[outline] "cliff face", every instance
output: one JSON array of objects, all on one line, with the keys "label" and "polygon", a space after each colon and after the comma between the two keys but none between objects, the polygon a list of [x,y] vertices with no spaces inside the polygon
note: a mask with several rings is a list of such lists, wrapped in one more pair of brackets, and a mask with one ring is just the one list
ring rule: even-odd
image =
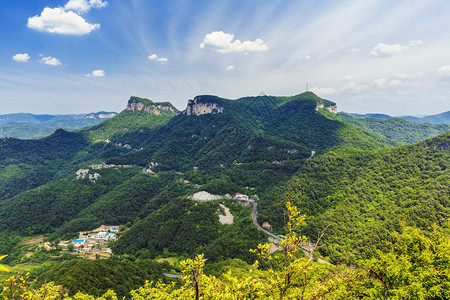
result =
[{"label": "cliff face", "polygon": [[324,108],[330,112],[334,114],[337,114],[338,112],[337,105],[330,105],[326,106],[323,104],[321,104],[316,107],[316,111],[320,110],[318,109],[320,108]]},{"label": "cliff face", "polygon": [[170,111],[175,113],[175,111],[171,106],[158,103],[154,103],[149,100],[145,99],[135,98],[132,97],[129,101],[126,109],[132,111],[138,111],[142,110],[149,113],[149,114],[156,115],[161,115],[161,110],[163,110]]},{"label": "cliff face", "polygon": [[221,104],[213,102],[206,102],[198,101],[202,98],[199,96],[197,97],[196,97],[192,100],[188,100],[187,108],[182,113],[182,114],[191,115],[195,115],[197,116],[205,114],[218,114],[223,113],[224,109],[224,108]]}]

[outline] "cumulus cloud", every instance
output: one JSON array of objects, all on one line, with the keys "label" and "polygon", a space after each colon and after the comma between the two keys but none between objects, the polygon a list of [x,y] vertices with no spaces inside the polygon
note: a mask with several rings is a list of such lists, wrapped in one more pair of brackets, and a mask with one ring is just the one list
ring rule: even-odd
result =
[{"label": "cumulus cloud", "polygon": [[331,95],[336,93],[338,91],[335,89],[330,87],[324,88],[312,87],[311,90],[312,92],[318,95]]},{"label": "cumulus cloud", "polygon": [[259,38],[254,41],[246,41],[242,42],[237,39],[233,41],[234,37],[234,34],[226,33],[219,31],[215,31],[205,35],[204,41],[200,44],[200,48],[210,47],[220,53],[241,53],[260,52],[265,51],[269,48],[264,44],[263,40]]},{"label": "cumulus cloud", "polygon": [[54,8],[45,7],[39,16],[38,15],[28,18],[27,26],[32,29],[39,31],[59,34],[82,35],[87,34],[94,30],[100,28],[100,24],[91,24],[87,22],[84,18],[77,14],[72,11],[66,11],[62,8],[58,7]]},{"label": "cumulus cloud", "polygon": [[352,92],[359,92],[368,88],[368,86],[366,85],[359,85],[355,82],[353,81],[351,81],[341,87],[342,92],[343,91]]},{"label": "cumulus cloud", "polygon": [[168,60],[168,58],[164,57],[158,57],[158,55],[154,53],[154,54],[148,56],[148,59],[151,60],[155,60],[161,62],[167,62]]},{"label": "cumulus cloud", "polygon": [[225,70],[227,71],[231,71],[235,69],[235,66],[233,65],[228,65]]},{"label": "cumulus cloud", "polygon": [[438,73],[443,75],[446,76],[450,76],[450,65],[445,65],[447,66],[443,66],[438,69]]},{"label": "cumulus cloud", "polygon": [[413,47],[415,47],[423,43],[422,42],[421,40],[414,40],[412,41],[406,45],[396,44],[388,44],[380,43],[375,46],[370,52],[370,55],[375,56],[390,56],[401,53]]},{"label": "cumulus cloud", "polygon": [[44,57],[41,59],[41,63],[42,61],[43,63],[48,65],[57,66],[62,65],[62,63],[56,58],[48,56],[49,57]]},{"label": "cumulus cloud", "polygon": [[98,0],[89,0],[91,1],[83,0],[70,0],[64,7],[65,10],[73,10],[78,12],[79,13],[84,13],[91,9],[92,8],[101,8],[106,6],[107,2],[106,1]]},{"label": "cumulus cloud", "polygon": [[30,58],[30,56],[26,53],[22,53],[24,54],[16,54],[12,57],[13,59],[14,60],[18,62],[26,63]]},{"label": "cumulus cloud", "polygon": [[105,71],[103,70],[95,70],[90,73],[85,75],[87,77],[104,77],[105,75]]}]

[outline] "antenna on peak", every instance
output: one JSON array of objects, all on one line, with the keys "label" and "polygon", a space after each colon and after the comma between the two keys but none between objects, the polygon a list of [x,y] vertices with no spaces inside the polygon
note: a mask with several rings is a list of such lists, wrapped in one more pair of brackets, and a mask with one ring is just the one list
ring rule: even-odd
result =
[{"label": "antenna on peak", "polygon": [[263,91],[261,91],[258,95],[258,97],[265,96],[267,96],[265,92]]},{"label": "antenna on peak", "polygon": [[309,88],[308,87],[308,81],[306,84],[306,90],[307,92]]}]

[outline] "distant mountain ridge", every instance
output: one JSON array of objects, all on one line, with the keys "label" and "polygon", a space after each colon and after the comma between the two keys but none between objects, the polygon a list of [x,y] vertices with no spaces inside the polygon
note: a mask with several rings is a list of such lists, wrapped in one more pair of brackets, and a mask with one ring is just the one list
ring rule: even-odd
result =
[{"label": "distant mountain ridge", "polygon": [[445,124],[450,124],[450,111],[449,111],[438,114],[425,116],[421,117],[411,116],[404,116],[394,117],[389,115],[376,113],[359,114],[357,113],[350,113],[344,112],[347,114],[353,116],[351,117],[360,118],[369,118],[382,119],[399,118],[414,122],[424,123]]},{"label": "distant mountain ridge", "polygon": [[108,112],[102,111],[88,114],[67,114],[61,115],[41,114],[21,113],[17,113],[0,115],[0,137],[29,138],[48,135],[54,132],[56,129],[61,128],[67,130],[71,130],[94,125],[118,114],[115,112]]}]

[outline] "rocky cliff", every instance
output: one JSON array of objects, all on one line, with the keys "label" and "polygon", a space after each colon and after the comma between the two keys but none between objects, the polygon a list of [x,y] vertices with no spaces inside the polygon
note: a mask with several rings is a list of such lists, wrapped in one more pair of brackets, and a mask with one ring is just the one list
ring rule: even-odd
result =
[{"label": "rocky cliff", "polygon": [[182,114],[191,115],[195,115],[197,116],[207,114],[218,114],[223,113],[224,109],[224,108],[220,103],[212,101],[205,101],[206,96],[202,97],[203,96],[197,96],[192,100],[188,100],[187,108],[182,113]]},{"label": "rocky cliff", "polygon": [[317,104],[316,111],[320,110],[319,109],[319,108],[323,108],[329,111],[334,114],[337,114],[338,112],[337,105],[333,104],[335,105],[329,105],[319,104],[318,106]]},{"label": "rocky cliff", "polygon": [[131,97],[129,101],[126,109],[132,111],[138,111],[142,110],[149,113],[149,114],[156,115],[161,115],[163,111],[176,113],[177,112],[175,108],[169,103],[156,103],[146,99],[135,97]]}]

